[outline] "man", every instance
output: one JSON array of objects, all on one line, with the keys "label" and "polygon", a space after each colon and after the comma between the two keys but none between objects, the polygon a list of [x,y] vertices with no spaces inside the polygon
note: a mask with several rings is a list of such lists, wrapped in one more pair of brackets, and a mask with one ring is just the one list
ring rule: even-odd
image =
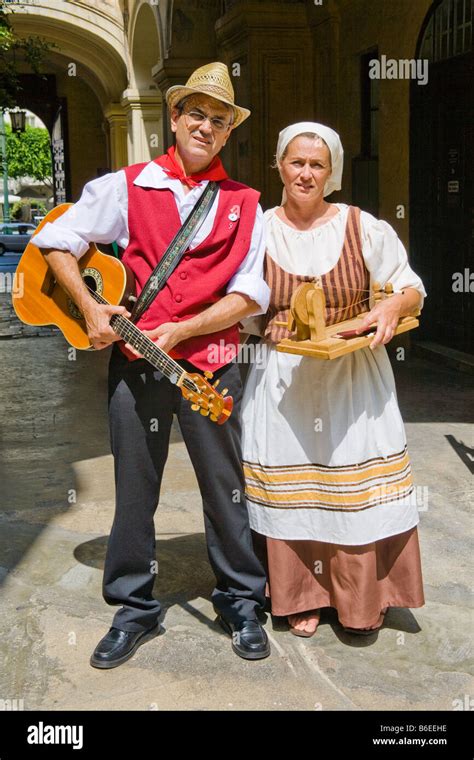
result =
[{"label": "man", "polygon": [[[165,93],[177,144],[157,160],[130,166],[87,183],[79,202],[53,224],[47,224],[35,238],[56,278],[82,311],[92,345],[99,350],[114,342],[109,369],[109,416],[112,451],[115,463],[116,509],[105,561],[103,591],[107,604],[120,605],[111,627],[90,658],[92,667],[113,668],[128,660],[142,643],[159,633],[160,604],[152,595],[155,560],[154,516],[167,455],[173,412],[177,417],[197,477],[203,501],[205,527],[209,559],[217,581],[211,597],[221,625],[232,638],[232,649],[245,659],[261,659],[270,653],[268,638],[256,615],[264,607],[265,573],[254,553],[244,498],[239,416],[242,391],[238,365],[230,360],[237,353],[239,320],[268,310],[269,290],[263,279],[263,216],[257,191],[228,179],[218,155],[233,131],[251,112],[234,104],[234,93],[226,65],[214,62],[196,70],[184,86],[174,86]],[[193,411],[176,386],[119,340],[109,324],[112,313],[126,313],[125,308],[97,304],[84,286],[76,259],[86,252],[91,241],[101,244],[115,241],[125,249],[123,260],[135,274],[138,294],[210,180],[219,182],[219,191],[206,218],[174,271],[136,325],[190,372],[210,370],[235,399],[231,418],[222,427]]]}]

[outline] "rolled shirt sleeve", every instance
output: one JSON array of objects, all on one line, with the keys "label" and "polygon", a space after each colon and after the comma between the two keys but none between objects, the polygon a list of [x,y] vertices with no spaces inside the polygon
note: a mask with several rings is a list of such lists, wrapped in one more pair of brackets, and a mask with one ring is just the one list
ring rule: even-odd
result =
[{"label": "rolled shirt sleeve", "polygon": [[120,170],[95,179],[87,183],[78,202],[73,205],[61,216],[52,223],[48,222],[32,237],[32,241],[38,248],[50,248],[68,251],[80,258],[88,250],[90,243],[117,243],[121,248],[126,248],[129,240],[128,227],[128,204],[126,178],[124,171]]},{"label": "rolled shirt sleeve", "polygon": [[265,237],[265,226],[263,214],[260,204],[258,204],[255,221],[248,253],[227,286],[226,293],[238,292],[248,296],[258,304],[260,309],[253,312],[252,316],[266,313],[269,305],[270,295],[270,289],[264,279],[263,274],[263,267],[266,244]]},{"label": "rolled shirt sleeve", "polygon": [[392,284],[395,292],[399,292],[405,288],[414,288],[421,294],[420,310],[422,308],[426,292],[422,281],[410,266],[406,250],[395,231],[387,222],[377,219],[366,212],[361,212],[361,223],[363,239],[363,254],[366,265],[371,275],[371,281],[380,283],[383,288],[388,281]]}]

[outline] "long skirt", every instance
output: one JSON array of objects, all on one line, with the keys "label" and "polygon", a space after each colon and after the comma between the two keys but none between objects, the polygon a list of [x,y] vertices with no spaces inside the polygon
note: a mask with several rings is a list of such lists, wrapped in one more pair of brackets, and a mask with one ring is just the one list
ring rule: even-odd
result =
[{"label": "long skirt", "polygon": [[360,546],[347,546],[310,540],[287,540],[270,538],[253,532],[255,548],[266,567],[268,577],[266,595],[270,598],[272,615],[283,616],[329,607],[336,608],[340,624],[352,628],[366,628],[377,627],[383,620],[382,612],[389,607],[417,608],[424,605],[423,585],[417,527],[403,533]]}]

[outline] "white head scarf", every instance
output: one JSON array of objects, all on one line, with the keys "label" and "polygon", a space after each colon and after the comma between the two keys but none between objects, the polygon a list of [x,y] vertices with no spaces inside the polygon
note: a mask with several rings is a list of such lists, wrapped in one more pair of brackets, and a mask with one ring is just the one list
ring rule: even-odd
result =
[{"label": "white head scarf", "polygon": [[[328,146],[331,156],[332,171],[324,187],[324,197],[341,188],[341,184],[343,167],[343,148],[338,134],[332,129],[319,123],[311,122],[301,122],[289,126],[280,132],[278,141],[276,154],[277,162],[280,163],[284,152],[290,141],[300,134],[309,132],[316,134],[324,140]],[[284,192],[282,202],[283,203],[286,197],[285,190]]]}]

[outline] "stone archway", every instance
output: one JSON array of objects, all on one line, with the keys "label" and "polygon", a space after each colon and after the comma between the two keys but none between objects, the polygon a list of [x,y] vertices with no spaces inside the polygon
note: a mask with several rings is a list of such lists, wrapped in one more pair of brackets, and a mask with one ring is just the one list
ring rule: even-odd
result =
[{"label": "stone archway", "polygon": [[[58,3],[53,16],[50,9],[39,5],[27,6],[27,13],[18,7],[11,19],[16,32],[21,36],[37,35],[58,46],[48,54],[43,70],[48,77],[51,115],[55,121],[59,109],[61,113],[65,150],[65,174],[66,200],[76,200],[86,182],[127,162],[126,142],[116,138],[117,125],[109,120],[109,111],[120,106],[120,97],[127,84],[127,72],[123,34],[122,20],[117,8],[109,6],[105,15],[94,8],[86,9],[73,3]],[[34,78],[37,85],[29,83],[22,95],[23,104],[39,113],[38,107],[28,106],[28,99],[34,99],[40,89],[41,82]],[[51,132],[54,124],[46,121]],[[125,122],[123,111],[120,119]],[[26,66],[20,70],[27,72]]]}]

